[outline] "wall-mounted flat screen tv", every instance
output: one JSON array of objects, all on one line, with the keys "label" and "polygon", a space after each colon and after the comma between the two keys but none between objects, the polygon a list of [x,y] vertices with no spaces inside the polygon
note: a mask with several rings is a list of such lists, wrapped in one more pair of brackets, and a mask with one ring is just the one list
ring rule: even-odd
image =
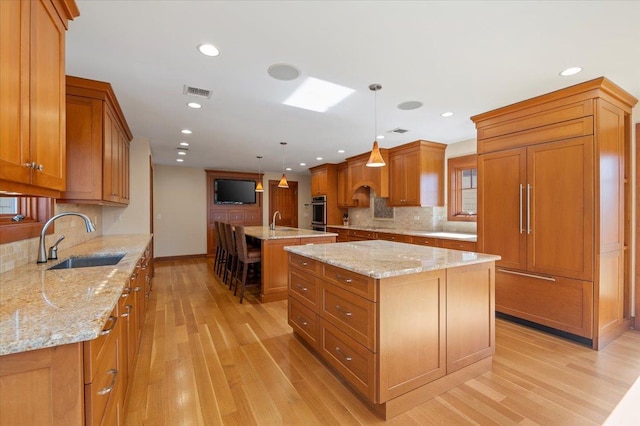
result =
[{"label": "wall-mounted flat screen tv", "polygon": [[215,204],[256,204],[256,194],[255,190],[257,182],[249,180],[223,179],[216,179],[214,184],[215,190]]}]

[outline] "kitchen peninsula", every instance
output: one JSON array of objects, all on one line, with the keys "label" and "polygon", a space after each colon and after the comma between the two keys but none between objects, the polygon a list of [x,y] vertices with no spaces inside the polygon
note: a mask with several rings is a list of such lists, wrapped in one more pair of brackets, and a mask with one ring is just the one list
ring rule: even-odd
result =
[{"label": "kitchen peninsula", "polygon": [[344,378],[348,384],[368,402],[373,410],[387,420],[490,369],[495,346],[495,262],[500,256],[377,240],[321,245],[285,247],[289,254],[289,304],[288,321],[297,336]]},{"label": "kitchen peninsula", "polygon": [[279,300],[287,299],[287,263],[288,259],[284,247],[289,246],[335,243],[337,234],[287,227],[277,227],[273,231],[267,226],[244,226],[246,236],[260,240],[262,255],[262,262],[260,301],[264,303]]}]

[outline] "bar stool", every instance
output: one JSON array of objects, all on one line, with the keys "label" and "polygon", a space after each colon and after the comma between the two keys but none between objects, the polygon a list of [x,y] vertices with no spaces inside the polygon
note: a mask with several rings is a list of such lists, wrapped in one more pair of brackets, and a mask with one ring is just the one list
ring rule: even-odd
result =
[{"label": "bar stool", "polygon": [[215,241],[216,248],[214,257],[213,268],[214,271],[217,271],[218,265],[219,264],[223,249],[222,246],[222,242],[219,236],[219,221],[214,221]]},{"label": "bar stool", "polygon": [[223,224],[226,246],[227,257],[226,258],[226,265],[224,270],[223,279],[223,283],[226,284],[227,282],[227,277],[229,277],[229,289],[231,289],[234,277],[238,263],[238,258],[236,244],[236,238],[234,234],[233,226],[229,223],[225,223],[227,224]]},{"label": "bar stool", "polygon": [[[261,250],[250,250],[248,249],[245,231],[243,226],[236,226],[235,230],[236,234],[236,238],[238,262],[242,264],[242,270],[240,284],[241,284],[240,295],[240,303],[242,303],[247,282],[248,269],[249,265],[259,266],[261,262]],[[237,275],[240,271],[239,264],[236,273],[236,286],[234,290],[234,295],[236,295],[237,289]],[[257,285],[260,285],[259,280]]]},{"label": "bar stool", "polygon": [[218,226],[216,230],[216,237],[220,242],[221,252],[220,250],[220,255],[217,266],[215,270],[216,274],[220,277],[222,276],[222,268],[224,264],[225,266],[227,255],[226,233],[224,229],[224,222],[218,222]]}]

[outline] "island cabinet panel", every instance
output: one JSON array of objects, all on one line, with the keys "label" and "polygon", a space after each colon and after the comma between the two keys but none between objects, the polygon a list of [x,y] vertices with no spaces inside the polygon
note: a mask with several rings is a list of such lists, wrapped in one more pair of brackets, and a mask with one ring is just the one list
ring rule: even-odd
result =
[{"label": "island cabinet panel", "polygon": [[450,269],[447,273],[446,297],[447,351],[447,374],[451,373],[476,362],[493,354],[495,347],[495,301],[491,295],[495,293],[495,270],[494,265],[480,264]]},{"label": "island cabinet panel", "polygon": [[310,310],[307,306],[294,297],[289,297],[288,302],[288,323],[303,339],[308,344],[315,350],[320,351],[320,327],[319,318],[314,311]]},{"label": "island cabinet panel", "polygon": [[288,273],[287,268],[282,266],[288,264],[288,255],[283,247],[299,244],[299,239],[294,238],[292,239],[285,239],[263,240],[262,243],[262,261],[261,259],[262,288],[260,297],[262,302],[286,299],[288,286]]},{"label": "island cabinet panel", "polygon": [[499,254],[503,259],[496,264],[503,270],[497,279],[496,301],[498,311],[591,339],[593,348],[600,349],[628,328],[631,322],[629,271],[625,266],[625,236],[629,235],[631,193],[628,189],[628,176],[631,110],[638,100],[607,79],[602,77],[472,117],[478,131],[478,243],[480,252]]},{"label": "island cabinet panel", "polygon": [[374,283],[374,279],[332,265],[323,264],[323,269],[322,278],[329,282],[334,284],[343,289],[365,298],[374,302],[376,301],[376,292]]},{"label": "island cabinet panel", "polygon": [[379,401],[387,401],[446,375],[446,341],[443,337],[446,333],[445,310],[445,270],[417,274],[385,279],[380,282],[379,322],[379,351],[380,389]]},{"label": "island cabinet panel", "polygon": [[46,425],[63,426],[84,424],[82,353],[82,343],[71,344],[2,356],[0,366],[0,425]]},{"label": "island cabinet panel", "polygon": [[289,294],[297,299],[302,303],[310,308],[313,312],[317,313],[319,304],[320,285],[316,276],[310,274],[306,271],[295,268],[289,268],[289,277],[288,281],[289,285]]}]

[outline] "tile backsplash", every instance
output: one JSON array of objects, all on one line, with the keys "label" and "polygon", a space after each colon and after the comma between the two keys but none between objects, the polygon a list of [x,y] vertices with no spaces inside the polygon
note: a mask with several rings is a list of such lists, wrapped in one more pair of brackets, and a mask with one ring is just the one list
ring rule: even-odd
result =
[{"label": "tile backsplash", "polygon": [[[59,246],[62,256],[65,248],[77,245],[102,235],[102,206],[67,204],[55,204],[55,214],[72,211],[85,214],[90,218],[96,227],[96,231],[92,233],[87,233],[82,219],[76,216],[67,216],[60,218],[55,221],[55,233],[46,236],[46,248],[50,247],[62,235],[66,236]],[[8,271],[15,268],[37,260],[39,237],[29,239],[5,244],[0,244],[0,273]]]}]

